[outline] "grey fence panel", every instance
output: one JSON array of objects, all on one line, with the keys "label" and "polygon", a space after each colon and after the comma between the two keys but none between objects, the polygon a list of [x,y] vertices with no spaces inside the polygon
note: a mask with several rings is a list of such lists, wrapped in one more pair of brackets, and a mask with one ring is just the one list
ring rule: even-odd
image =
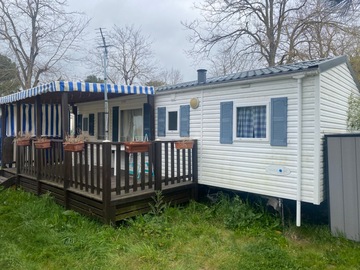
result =
[{"label": "grey fence panel", "polygon": [[360,178],[360,137],[340,135],[336,136],[332,135],[332,136],[327,137],[327,161],[329,184],[330,221],[332,233],[335,235],[342,234],[349,239],[360,241],[359,234],[360,236],[360,201],[360,186],[359,182]]},{"label": "grey fence panel", "polygon": [[344,192],[343,197],[344,207],[345,229],[346,236],[351,239],[357,239],[359,229],[358,226],[358,216],[357,193],[357,175],[356,170],[357,166],[356,164],[357,160],[356,151],[356,142],[355,138],[341,138],[342,149],[341,153],[342,159],[343,189]]},{"label": "grey fence panel", "polygon": [[344,231],[345,226],[344,222],[343,199],[342,171],[341,148],[341,142],[340,138],[329,138],[327,147],[328,151],[328,159],[329,191],[330,219],[331,229],[334,234],[335,230]]}]

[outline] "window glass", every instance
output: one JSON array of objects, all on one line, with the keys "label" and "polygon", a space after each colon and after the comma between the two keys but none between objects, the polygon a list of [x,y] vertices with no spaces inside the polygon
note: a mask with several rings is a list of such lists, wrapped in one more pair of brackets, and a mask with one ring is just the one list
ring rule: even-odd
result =
[{"label": "window glass", "polygon": [[105,113],[103,112],[99,112],[98,115],[98,130],[97,135],[99,136],[97,136],[99,140],[104,140],[105,138]]},{"label": "window glass", "polygon": [[94,136],[95,132],[94,133],[95,129],[95,124],[94,126],[95,120],[95,115],[92,113],[90,113],[89,116],[89,136]]},{"label": "window glass", "polygon": [[178,112],[176,111],[172,111],[168,113],[168,130],[171,131],[177,131],[178,129]]},{"label": "window glass", "polygon": [[240,138],[266,138],[266,105],[260,106],[238,107],[237,110],[237,127],[236,136]]},{"label": "window glass", "polygon": [[89,121],[88,117],[84,117],[83,120],[83,126],[82,130],[84,131],[88,131],[89,129]]},{"label": "window glass", "polygon": [[130,110],[121,110],[121,115],[120,136],[120,141],[136,141],[143,140],[143,122],[142,109],[132,109]]}]

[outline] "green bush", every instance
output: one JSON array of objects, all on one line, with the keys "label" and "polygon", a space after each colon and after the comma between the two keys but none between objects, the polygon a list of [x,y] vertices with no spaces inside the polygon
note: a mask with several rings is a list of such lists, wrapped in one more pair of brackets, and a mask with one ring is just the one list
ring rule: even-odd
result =
[{"label": "green bush", "polygon": [[280,225],[280,218],[266,211],[266,209],[259,203],[256,205],[252,205],[248,202],[243,201],[238,195],[232,197],[224,193],[220,193],[218,198],[211,209],[216,217],[222,220],[222,221],[228,229],[254,228],[263,228],[278,229]]},{"label": "green bush", "polygon": [[359,97],[355,97],[354,94],[351,94],[348,101],[347,123],[348,130],[353,131],[360,130],[360,99]]}]

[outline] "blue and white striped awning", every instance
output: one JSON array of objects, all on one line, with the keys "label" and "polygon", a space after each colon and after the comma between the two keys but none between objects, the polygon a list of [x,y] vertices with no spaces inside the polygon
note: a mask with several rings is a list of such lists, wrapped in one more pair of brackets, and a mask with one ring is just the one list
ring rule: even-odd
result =
[{"label": "blue and white striped awning", "polygon": [[[16,105],[12,104],[5,105],[5,118],[6,136],[15,136],[19,133],[22,134],[29,133],[34,137],[36,133],[35,110],[35,106],[32,104],[21,104],[20,111],[20,129],[18,132],[16,125],[17,114]],[[61,122],[61,104],[42,104],[41,114],[42,132],[41,136],[56,137],[60,137],[62,129]]]},{"label": "blue and white striped awning", "polygon": [[[104,93],[105,85],[100,83],[75,82],[65,81],[56,81],[40,85],[30,89],[25,90],[12,94],[0,98],[0,104],[7,104],[46,93],[51,92],[79,92],[100,93]],[[107,84],[107,93],[122,94],[139,94],[154,95],[155,93],[154,87],[150,86],[127,85]]]}]

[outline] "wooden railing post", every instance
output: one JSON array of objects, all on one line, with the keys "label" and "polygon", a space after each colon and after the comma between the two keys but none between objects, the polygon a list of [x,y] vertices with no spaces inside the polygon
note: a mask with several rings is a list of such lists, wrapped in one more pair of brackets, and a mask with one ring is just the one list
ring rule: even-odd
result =
[{"label": "wooden railing post", "polygon": [[[16,159],[15,157],[16,166],[15,164],[16,168],[16,173],[18,176],[21,172],[21,166],[23,166],[23,164],[21,164],[20,159],[21,161],[20,156],[21,154],[20,149],[20,148],[17,144],[15,148],[16,154]],[[17,180],[17,185],[19,185],[18,181]],[[23,152],[26,151],[25,149]]]},{"label": "wooden railing post", "polygon": [[37,190],[37,195],[40,195],[40,184],[39,180],[41,179],[42,162],[42,158],[41,149],[36,149],[35,147],[35,154],[36,172]]},{"label": "wooden railing post", "polygon": [[194,183],[193,192],[193,199],[196,200],[198,199],[198,141],[196,140],[194,140],[194,144],[192,150],[192,167],[193,173],[192,171],[193,179],[193,185]]},{"label": "wooden railing post", "polygon": [[64,204],[66,209],[69,209],[68,192],[70,175],[72,174],[72,153],[70,152],[64,151],[64,176],[63,185],[64,193]]},{"label": "wooden railing post", "polygon": [[154,186],[155,190],[157,190],[161,191],[162,189],[162,142],[159,142],[155,141],[154,144],[154,164],[155,178],[155,182]]},{"label": "wooden railing post", "polygon": [[115,223],[115,215],[113,207],[111,205],[111,143],[109,142],[105,142],[103,143],[102,152],[103,150],[102,157],[102,166],[103,164],[102,173],[102,195],[103,207],[104,221],[108,224]]},{"label": "wooden railing post", "polygon": [[153,186],[154,176],[155,174],[154,169],[154,149],[155,145],[154,142],[152,142],[149,148],[148,158],[149,156],[148,164],[148,180],[149,178],[148,186],[151,190]]},{"label": "wooden railing post", "polygon": [[[36,128],[36,137],[40,137],[42,133],[42,124],[41,119],[42,107],[41,98],[40,96],[36,96],[35,101],[35,118],[36,124],[35,122]],[[40,149],[36,149],[35,147],[35,160],[37,161],[36,166],[36,170],[37,188],[37,192],[39,196],[40,194],[40,188],[41,188],[39,180],[41,179],[41,173],[42,169],[46,169],[42,166],[43,159],[42,161],[43,155],[42,150]]]},{"label": "wooden railing post", "polygon": [[[19,174],[21,173],[22,169],[21,167],[25,165],[24,164],[20,164],[20,149],[17,145],[16,148],[16,172],[18,176],[17,181],[17,183],[18,187],[20,183],[19,178]],[[17,102],[16,107],[16,114],[17,112],[16,120],[16,127],[18,133],[21,129],[20,120],[21,120],[20,115],[21,115],[20,110],[20,102]],[[2,129],[4,129],[6,128],[5,124],[3,127],[2,125]],[[5,112],[4,110],[3,118],[5,118]],[[4,136],[3,139],[5,138]],[[11,164],[10,166],[12,166]]]},{"label": "wooden railing post", "polygon": [[[6,106],[7,105],[3,104],[1,106],[2,117],[1,118],[1,150],[2,148],[1,155],[1,160],[4,161],[4,151],[3,153],[4,145],[4,140],[6,136],[6,116],[5,118],[6,112]],[[18,163],[16,163],[16,166],[18,166]],[[4,166],[4,164],[1,165]],[[18,148],[17,146],[16,149]],[[17,157],[16,158],[17,160]]]}]

